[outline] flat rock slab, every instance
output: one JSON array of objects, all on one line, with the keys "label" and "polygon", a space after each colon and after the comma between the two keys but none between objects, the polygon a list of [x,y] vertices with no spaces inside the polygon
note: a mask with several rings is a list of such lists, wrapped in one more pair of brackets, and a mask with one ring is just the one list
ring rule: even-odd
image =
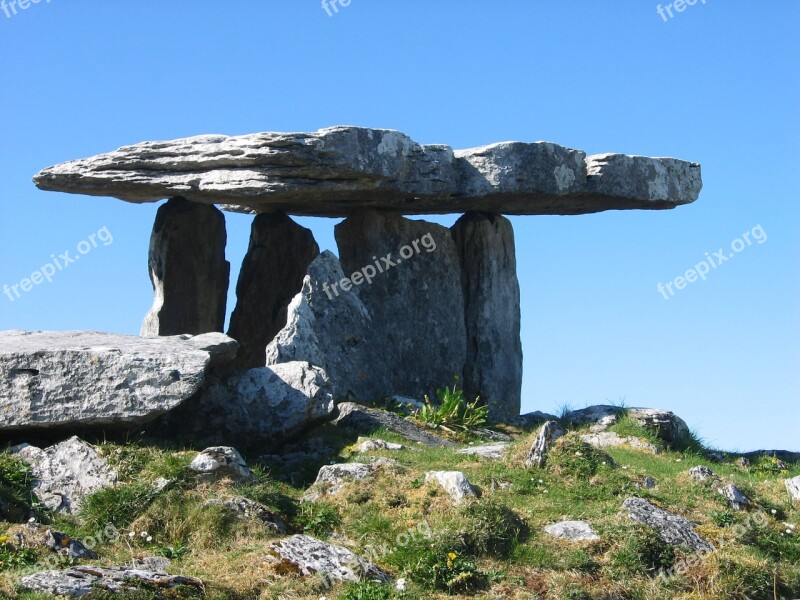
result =
[{"label": "flat rock slab", "polygon": [[336,581],[344,581],[357,582],[367,580],[387,583],[392,580],[392,576],[372,563],[360,557],[344,547],[327,543],[306,535],[295,535],[271,544],[268,550],[269,559],[279,573],[290,574],[298,574],[305,577],[319,574]]},{"label": "flat rock slab", "polygon": [[468,455],[495,460],[500,460],[504,458],[509,448],[510,444],[507,442],[500,442],[496,443],[488,444],[477,446],[473,446],[460,449],[456,451],[457,454]]},{"label": "flat rock slab", "polygon": [[605,432],[592,433],[581,435],[581,440],[586,443],[594,447],[601,449],[611,447],[616,447],[625,445],[655,454],[660,450],[653,444],[634,436],[621,436],[614,432],[603,431]]},{"label": "flat rock slab", "polygon": [[573,541],[596,541],[601,539],[594,531],[589,523],[585,521],[562,521],[545,526],[544,530],[548,535]]},{"label": "flat rock slab", "polygon": [[581,214],[613,209],[667,209],[696,200],[702,187],[700,165],[676,159],[610,154],[591,155],[549,142],[504,142],[455,152],[446,145],[421,145],[399,131],[351,127],[333,127],[313,133],[258,133],[240,136],[206,135],[169,141],[152,141],[126,146],[115,151],[46,168],[33,177],[39,189],[116,198],[130,202],[143,203],[179,196],[198,203],[227,205],[226,209],[243,212],[266,212],[280,210],[290,214],[343,217],[362,207],[412,214],[459,213],[474,211],[513,214]]},{"label": "flat rock slab", "polygon": [[198,579],[182,576],[175,576],[164,573],[121,567],[104,567],[82,566],[63,570],[57,570],[35,573],[21,579],[20,586],[25,589],[71,598],[80,598],[98,590],[106,590],[114,593],[133,592],[141,588],[136,585],[146,584],[154,585],[160,588],[173,588],[181,585],[203,589],[203,583]]},{"label": "flat rock slab", "polygon": [[677,546],[685,546],[696,552],[710,552],[714,550],[713,546],[697,534],[693,523],[681,516],[669,512],[655,506],[646,500],[636,497],[631,497],[624,501],[623,508],[627,509],[630,519],[654,529],[665,543]]},{"label": "flat rock slab", "polygon": [[420,443],[432,447],[456,447],[455,443],[429,432],[424,428],[400,416],[349,402],[338,405],[339,415],[332,424],[361,432],[367,432],[381,428],[385,428],[404,436],[410,441]]},{"label": "flat rock slab", "polygon": [[176,407],[200,389],[208,367],[235,354],[237,342],[221,334],[151,338],[85,331],[57,332],[8,331],[0,333],[0,431],[91,426],[131,426],[145,423]]}]

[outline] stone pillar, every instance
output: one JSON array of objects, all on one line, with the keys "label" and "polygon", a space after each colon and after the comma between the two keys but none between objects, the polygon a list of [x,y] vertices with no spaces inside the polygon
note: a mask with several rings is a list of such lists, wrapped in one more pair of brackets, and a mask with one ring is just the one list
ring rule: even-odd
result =
[{"label": "stone pillar", "polygon": [[226,233],[224,215],[212,205],[192,203],[181,197],[174,197],[159,208],[151,236],[149,254],[149,270],[155,296],[153,306],[145,318],[141,332],[141,336],[164,336],[184,334],[199,334],[223,331],[225,318],[230,265],[225,259]]},{"label": "stone pillar", "polygon": [[434,395],[436,388],[453,385],[455,375],[461,376],[466,354],[466,336],[459,256],[449,229],[424,221],[406,219],[398,214],[372,211],[358,211],[336,226],[335,234],[344,273],[351,283],[345,285],[356,293],[368,311],[371,323],[370,340],[376,352],[368,371],[359,375],[380,381],[386,394],[397,394],[420,398],[425,394]]},{"label": "stone pillar", "polygon": [[468,398],[473,399],[477,394],[489,407],[492,420],[498,421],[518,416],[521,408],[522,354],[520,335],[520,295],[516,269],[514,234],[511,223],[503,216],[471,212],[464,215],[453,225],[452,234],[459,253],[461,265],[461,280],[465,305],[466,345],[466,360],[464,368],[464,388]]},{"label": "stone pillar", "polygon": [[301,291],[303,280],[310,263],[319,255],[319,249],[311,231],[299,225],[283,212],[258,214],[252,224],[249,248],[243,262],[237,285],[237,304],[232,315],[228,335],[239,342],[240,348],[231,369],[242,370],[266,366],[265,350],[268,344],[287,323],[287,308],[293,297]]}]

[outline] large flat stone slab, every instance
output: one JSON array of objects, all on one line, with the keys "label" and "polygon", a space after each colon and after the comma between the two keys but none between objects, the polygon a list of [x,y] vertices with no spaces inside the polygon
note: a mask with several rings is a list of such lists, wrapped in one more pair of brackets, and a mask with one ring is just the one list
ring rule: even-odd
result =
[{"label": "large flat stone slab", "polygon": [[204,204],[224,204],[228,210],[248,212],[283,211],[290,214],[342,217],[362,207],[412,214],[461,213],[472,211],[512,214],[581,214],[613,209],[667,209],[696,200],[702,187],[700,165],[676,159],[610,154],[593,155],[547,142],[504,142],[456,152],[446,145],[421,145],[399,131],[334,126],[314,133],[258,133],[238,136],[206,135],[168,141],[151,141],[123,147],[115,151],[46,168],[33,178],[39,189],[99,196],[109,196],[139,204],[178,196]]}]

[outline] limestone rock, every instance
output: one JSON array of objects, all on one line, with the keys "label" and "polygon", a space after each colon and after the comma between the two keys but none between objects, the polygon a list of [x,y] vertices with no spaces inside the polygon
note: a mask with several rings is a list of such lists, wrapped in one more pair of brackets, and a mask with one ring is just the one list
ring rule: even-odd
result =
[{"label": "limestone rock", "polygon": [[235,482],[252,482],[257,480],[256,476],[250,469],[239,452],[231,447],[220,446],[207,448],[201,452],[193,459],[188,468],[195,473],[199,481],[215,481],[223,479],[229,479]]},{"label": "limestone rock", "polygon": [[32,487],[34,493],[45,506],[52,511],[72,514],[77,511],[82,500],[89,495],[101,489],[112,486],[117,481],[117,474],[100,455],[95,448],[77,437],[72,437],[67,440],[43,449],[28,445],[16,446],[11,450],[30,466],[34,479]]},{"label": "limestone rock", "polygon": [[679,546],[685,546],[695,552],[710,552],[714,550],[713,546],[698,535],[695,530],[695,524],[680,516],[657,507],[642,498],[630,497],[624,501],[623,506],[628,512],[629,518],[634,521],[650,527],[656,531],[663,541],[669,544]]},{"label": "limestone rock", "polygon": [[629,408],[607,405],[597,405],[572,411],[565,416],[565,420],[577,427],[591,424],[591,430],[596,433],[605,431],[615,423],[621,415],[625,414],[641,426],[653,432],[662,440],[671,445],[679,444],[687,439],[689,435],[689,429],[685,421],[670,411],[659,409],[633,407]]},{"label": "limestone rock", "polygon": [[[436,224],[373,211],[363,211],[349,217],[334,228],[343,270],[353,281],[369,267],[376,272],[373,284],[365,278],[353,289],[368,311],[371,321],[369,336],[373,355],[368,363],[360,365],[368,381],[374,382],[374,392],[377,396],[396,394],[420,398],[427,394],[435,400],[436,389],[451,384],[455,375],[461,375],[466,360],[466,333],[464,315],[464,301],[459,274],[461,261],[449,230]],[[363,398],[370,401],[378,398]]]},{"label": "limestone rock", "polygon": [[149,255],[149,272],[154,291],[154,304],[144,320],[141,331],[142,336],[161,336],[222,332],[224,327],[230,266],[225,259],[225,248],[227,240],[224,215],[213,206],[191,202],[176,196],[159,208],[151,236]]},{"label": "limestone rock", "polygon": [[557,416],[539,411],[536,411],[524,414],[517,417],[513,417],[508,420],[509,424],[523,428],[539,426],[548,421],[557,421],[558,417]]},{"label": "limestone rock", "polygon": [[469,447],[460,449],[456,451],[457,454],[468,455],[495,460],[500,460],[504,458],[508,450],[509,446],[509,442],[499,442],[495,443]]},{"label": "limestone rock", "polygon": [[235,341],[220,335],[149,338],[83,331],[63,332],[40,332],[6,331],[0,335],[0,431],[31,429],[104,426],[125,427],[145,423],[174,408],[197,392],[204,381],[206,369],[215,361],[223,360],[236,345]]},{"label": "limestone rock", "polygon": [[607,432],[592,433],[581,435],[582,441],[597,448],[603,448],[620,446],[625,445],[655,454],[660,451],[656,446],[637,437],[633,436],[621,436],[614,432]]},{"label": "limestone rock", "polygon": [[489,408],[492,421],[504,421],[520,415],[522,374],[522,349],[520,337],[520,293],[516,270],[514,234],[510,220],[498,215],[469,213],[461,217],[451,229],[460,258],[466,332],[466,360],[463,371],[463,388],[468,401],[478,396]]},{"label": "limestone rock", "polygon": [[535,467],[540,468],[544,467],[546,460],[546,454],[556,440],[565,435],[566,431],[555,421],[546,421],[543,425],[528,454],[526,461],[527,468]]},{"label": "limestone rock", "polygon": [[716,476],[712,470],[706,466],[700,465],[691,468],[689,472],[690,477],[694,480],[699,481],[707,481],[716,479]]},{"label": "limestone rock", "polygon": [[793,478],[785,480],[785,485],[790,497],[792,501],[796,502],[800,502],[800,476],[798,476]]},{"label": "limestone rock", "polygon": [[549,535],[554,537],[567,539],[571,541],[596,541],[601,539],[594,531],[589,523],[585,521],[562,521],[545,526],[544,531]]},{"label": "limestone rock", "polygon": [[288,526],[281,516],[274,512],[264,505],[247,498],[241,497],[230,497],[221,499],[217,498],[211,499],[205,502],[205,506],[220,506],[237,518],[242,519],[255,519],[261,522],[278,533],[285,534],[288,532]]},{"label": "limestone rock", "polygon": [[18,549],[45,549],[56,553],[73,560],[84,559],[97,559],[99,555],[81,541],[47,526],[36,523],[30,523],[13,527],[6,532],[7,543]]},{"label": "limestone rock", "polygon": [[327,543],[307,535],[295,535],[270,544],[267,555],[279,574],[298,574],[304,577],[314,575],[318,573],[335,581],[378,581],[385,584],[393,580],[390,574],[341,546]]},{"label": "limestone rock", "polygon": [[240,350],[232,369],[243,370],[260,367],[266,364],[265,353],[267,345],[287,324],[287,309],[290,302],[301,290],[306,272],[310,264],[319,254],[319,249],[310,230],[300,226],[285,214],[280,212],[258,214],[253,221],[249,247],[243,262],[236,289],[237,303],[232,315],[228,334],[239,342]]},{"label": "limestone rock", "polygon": [[725,497],[732,509],[738,511],[744,510],[754,505],[748,496],[735,484],[728,484],[719,488],[718,492]]},{"label": "limestone rock", "polygon": [[675,159],[607,154],[591,155],[547,142],[526,143],[506,142],[456,152],[444,145],[420,145],[401,132],[353,127],[333,127],[313,133],[259,133],[239,136],[205,135],[169,141],[153,141],[122,147],[117,151],[50,167],[37,174],[33,180],[40,189],[120,198],[137,204],[178,196],[206,204],[228,204],[230,209],[247,212],[283,211],[292,214],[345,217],[361,207],[413,214],[459,213],[478,211],[512,214],[580,214],[612,209],[670,208],[696,200],[702,186],[699,165]]},{"label": "limestone rock", "polygon": [[457,505],[461,503],[468,498],[473,498],[479,496],[478,490],[472,485],[464,473],[459,471],[431,471],[425,474],[425,482],[436,482],[450,497],[453,503]]},{"label": "limestone rock", "polygon": [[332,417],[335,407],[329,388],[328,377],[323,370],[304,362],[291,362],[251,370],[211,376],[202,390],[195,396],[154,424],[152,429],[172,436],[180,434],[199,443],[221,445],[232,443],[249,448],[269,449],[280,446],[283,442],[316,423]]},{"label": "limestone rock", "polygon": [[78,566],[63,570],[45,571],[26,576],[20,580],[20,586],[24,589],[72,598],[80,598],[98,590],[105,590],[114,593],[139,591],[144,583],[161,588],[173,588],[180,585],[194,587],[201,591],[203,587],[202,581],[190,577],[169,575],[162,572],[155,572],[125,567]]},{"label": "limestone rock", "polygon": [[333,424],[337,426],[347,428],[355,431],[368,433],[377,429],[384,428],[404,436],[411,441],[434,447],[456,447],[455,443],[436,435],[408,420],[394,414],[370,408],[346,401],[338,406],[338,416]]},{"label": "limestone rock", "polygon": [[368,439],[363,441],[362,441],[356,446],[356,450],[361,453],[383,450],[402,450],[407,448],[401,444],[390,442],[380,439]]},{"label": "limestone rock", "polygon": [[322,466],[314,483],[303,496],[303,501],[316,501],[327,495],[333,495],[339,492],[348,482],[361,481],[371,476],[381,469],[395,469],[401,467],[397,461],[381,458],[369,463],[342,463]]}]

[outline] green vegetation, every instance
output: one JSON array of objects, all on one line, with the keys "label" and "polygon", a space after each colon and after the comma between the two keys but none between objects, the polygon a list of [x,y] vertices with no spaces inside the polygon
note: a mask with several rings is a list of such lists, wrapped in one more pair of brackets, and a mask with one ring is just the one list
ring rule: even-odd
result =
[{"label": "green vegetation", "polygon": [[431,428],[441,428],[447,430],[471,431],[486,424],[488,419],[488,406],[479,406],[480,399],[476,398],[471,404],[464,397],[463,390],[457,388],[457,382],[450,388],[437,389],[438,405],[434,405],[428,396],[425,396],[425,404],[415,414],[415,418]]}]

